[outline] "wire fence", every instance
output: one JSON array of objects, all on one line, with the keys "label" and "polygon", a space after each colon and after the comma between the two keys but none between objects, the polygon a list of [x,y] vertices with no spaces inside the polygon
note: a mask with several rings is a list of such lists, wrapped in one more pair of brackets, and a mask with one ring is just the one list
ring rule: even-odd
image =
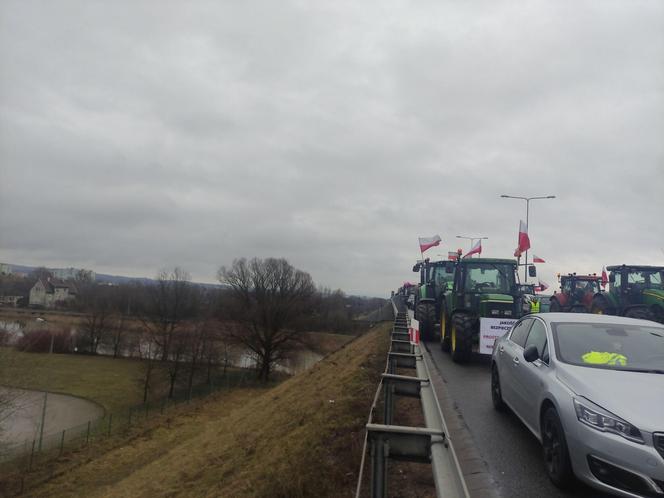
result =
[{"label": "wire fence", "polygon": [[[50,476],[40,472],[50,463],[74,451],[87,447],[92,452],[95,448],[93,443],[115,436],[127,435],[131,429],[143,426],[151,420],[162,416],[176,407],[221,390],[242,387],[248,387],[256,384],[254,371],[227,371],[225,376],[217,378],[214,382],[179,391],[172,397],[167,397],[114,412],[108,412],[101,417],[76,426],[69,427],[60,431],[36,437],[19,444],[0,444],[0,497],[17,496]],[[100,454],[107,450],[99,447]],[[89,453],[90,458],[96,456]]]}]

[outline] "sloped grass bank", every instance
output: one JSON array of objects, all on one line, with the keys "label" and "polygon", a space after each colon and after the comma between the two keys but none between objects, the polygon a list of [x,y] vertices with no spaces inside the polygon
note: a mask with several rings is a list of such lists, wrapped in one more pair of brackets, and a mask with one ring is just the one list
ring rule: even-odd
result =
[{"label": "sloped grass bank", "polygon": [[388,331],[391,324],[386,323],[351,342],[310,369],[271,389],[252,389],[217,395],[197,405],[196,409],[163,422],[125,444],[55,477],[32,492],[31,496],[142,497],[165,496],[255,497],[340,497],[353,495],[363,442],[363,430],[389,345]]}]

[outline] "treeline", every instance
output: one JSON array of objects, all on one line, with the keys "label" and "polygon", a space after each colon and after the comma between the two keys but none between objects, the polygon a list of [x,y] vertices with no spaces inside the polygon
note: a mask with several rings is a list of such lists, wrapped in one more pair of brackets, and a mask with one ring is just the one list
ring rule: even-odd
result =
[{"label": "treeline", "polygon": [[293,267],[284,259],[247,259],[237,259],[229,268],[221,267],[218,273],[221,286],[206,286],[192,283],[189,274],[181,268],[161,272],[152,284],[136,283],[113,285],[101,285],[83,277],[75,282],[77,290],[76,299],[68,305],[71,310],[83,313],[74,338],[69,330],[37,330],[24,334],[17,344],[17,348],[27,351],[66,353],[72,352],[136,357],[145,363],[144,398],[148,399],[156,366],[168,372],[170,394],[185,381],[190,390],[197,379],[204,378],[209,383],[214,369],[226,368],[236,360],[238,354],[249,354],[256,362],[258,378],[268,381],[275,366],[305,344],[305,332],[357,333],[364,325],[354,319],[379,308],[385,300],[347,296],[341,291],[316,287],[309,274]]}]

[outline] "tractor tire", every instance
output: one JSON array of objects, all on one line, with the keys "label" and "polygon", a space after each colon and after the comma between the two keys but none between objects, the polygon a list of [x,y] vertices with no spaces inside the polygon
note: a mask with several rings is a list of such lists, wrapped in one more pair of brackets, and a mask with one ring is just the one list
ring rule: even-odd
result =
[{"label": "tractor tire", "polygon": [[477,319],[466,314],[458,313],[452,317],[451,344],[451,348],[452,360],[456,363],[467,363],[471,358],[473,337],[477,331]]},{"label": "tractor tire", "polygon": [[570,312],[575,313],[585,313],[587,312],[586,308],[582,305],[573,305],[570,310]]},{"label": "tractor tire", "polygon": [[635,307],[637,308],[632,308],[628,310],[625,314],[626,317],[637,319],[649,320],[654,321],[655,317],[652,311],[646,307]]},{"label": "tractor tire", "polygon": [[418,304],[416,313],[419,323],[419,327],[422,341],[432,341],[435,324],[435,305],[430,302],[422,302]]},{"label": "tractor tire", "polygon": [[596,296],[593,300],[591,306],[591,314],[598,314],[602,315],[607,314],[613,314],[605,298]]},{"label": "tractor tire", "polygon": [[441,313],[440,322],[441,326],[440,330],[441,336],[441,351],[449,353],[451,349],[450,331],[449,320],[446,308],[444,301],[441,305]]},{"label": "tractor tire", "polygon": [[550,306],[549,311],[552,312],[560,312],[563,310],[562,309],[557,299],[552,299],[550,302]]}]

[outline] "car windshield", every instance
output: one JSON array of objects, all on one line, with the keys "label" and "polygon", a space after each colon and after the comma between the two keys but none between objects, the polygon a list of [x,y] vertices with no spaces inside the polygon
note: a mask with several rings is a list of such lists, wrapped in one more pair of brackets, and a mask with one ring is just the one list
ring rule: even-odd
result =
[{"label": "car windshield", "polygon": [[656,371],[664,373],[664,327],[656,327],[603,323],[552,322],[553,335],[558,359],[566,363],[581,366],[619,370],[640,371]]},{"label": "car windshield", "polygon": [[518,290],[520,294],[535,294],[535,292],[534,285],[525,284],[522,284],[518,285]]},{"label": "car windshield", "polygon": [[479,292],[502,293],[509,294],[515,285],[515,269],[514,265],[504,264],[483,263],[485,264],[469,264],[466,266],[465,281],[465,287],[468,292]]}]

